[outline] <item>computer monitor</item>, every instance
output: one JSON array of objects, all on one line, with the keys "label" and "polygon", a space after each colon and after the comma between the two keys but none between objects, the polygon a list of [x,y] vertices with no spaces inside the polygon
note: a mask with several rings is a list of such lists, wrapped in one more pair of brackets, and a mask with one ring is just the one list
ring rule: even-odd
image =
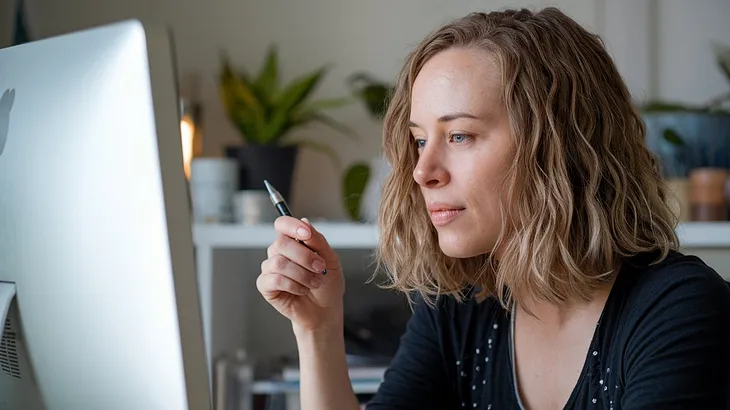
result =
[{"label": "computer monitor", "polygon": [[2,318],[5,322],[0,349],[0,410],[75,409],[133,410],[210,409],[209,366],[206,360],[195,273],[189,206],[181,150],[177,85],[170,37],[164,28],[148,26],[137,21],[125,21],[0,50],[0,294],[16,294]]}]

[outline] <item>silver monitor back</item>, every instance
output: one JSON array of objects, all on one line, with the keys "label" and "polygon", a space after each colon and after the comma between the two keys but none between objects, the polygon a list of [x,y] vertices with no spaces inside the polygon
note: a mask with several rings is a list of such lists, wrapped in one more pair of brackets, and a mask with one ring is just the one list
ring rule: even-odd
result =
[{"label": "silver monitor back", "polygon": [[16,285],[16,298],[11,302],[0,351],[0,410],[92,409],[127,410],[209,409],[211,402],[195,273],[188,198],[181,153],[178,99],[172,48],[167,30],[133,21],[125,21],[0,50],[0,282]]}]

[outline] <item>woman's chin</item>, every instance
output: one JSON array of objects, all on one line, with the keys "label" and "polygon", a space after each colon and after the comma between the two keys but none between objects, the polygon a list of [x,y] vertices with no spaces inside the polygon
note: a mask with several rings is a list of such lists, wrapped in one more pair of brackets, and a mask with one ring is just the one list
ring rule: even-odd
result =
[{"label": "woman's chin", "polygon": [[439,231],[438,237],[439,239],[439,246],[442,252],[447,256],[453,258],[463,259],[485,254],[485,247],[481,246],[473,241],[469,240],[465,240],[464,236],[456,234],[446,234]]}]

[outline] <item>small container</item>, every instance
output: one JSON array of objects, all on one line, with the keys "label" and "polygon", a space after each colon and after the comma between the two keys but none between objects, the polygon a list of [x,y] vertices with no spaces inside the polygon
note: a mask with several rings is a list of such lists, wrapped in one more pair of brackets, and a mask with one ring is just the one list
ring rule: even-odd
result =
[{"label": "small container", "polygon": [[234,221],[239,224],[247,225],[268,224],[273,223],[279,215],[276,209],[273,205],[267,191],[263,190],[243,190],[235,193],[233,199],[233,209]]},{"label": "small container", "polygon": [[669,205],[674,213],[677,215],[680,222],[686,222],[691,220],[690,211],[690,205],[689,201],[690,197],[690,183],[688,178],[674,178],[667,180],[667,186],[670,192],[670,196],[668,200]]},{"label": "small container", "polygon": [[190,190],[191,194],[194,221],[198,223],[223,223],[232,222],[233,218],[232,207],[232,199],[238,185],[238,169],[235,161],[225,158],[193,158],[191,165]]},{"label": "small container", "polygon": [[253,410],[253,399],[254,365],[248,358],[245,349],[239,349],[232,353],[225,353],[218,356],[215,361],[215,371],[213,387],[214,391],[214,410]]},{"label": "small container", "polygon": [[728,180],[728,171],[721,168],[698,168],[691,171],[690,176],[690,196],[691,218],[694,221],[723,221],[727,219],[727,209],[726,185]]}]

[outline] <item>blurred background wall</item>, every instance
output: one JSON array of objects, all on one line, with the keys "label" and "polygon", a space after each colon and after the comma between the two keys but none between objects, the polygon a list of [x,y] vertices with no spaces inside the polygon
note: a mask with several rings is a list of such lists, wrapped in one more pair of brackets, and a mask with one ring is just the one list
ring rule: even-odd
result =
[{"label": "blurred background wall", "polygon": [[[217,90],[220,51],[226,51],[236,64],[251,71],[258,68],[269,44],[276,43],[280,51],[281,67],[285,80],[326,64],[334,64],[318,91],[320,97],[336,97],[347,93],[345,78],[356,71],[367,71],[389,82],[394,78],[406,54],[425,34],[450,18],[478,10],[556,5],[588,28],[603,35],[635,97],[640,100],[653,97],[690,102],[703,102],[728,85],[715,65],[710,45],[715,40],[730,43],[730,0],[560,0],[554,1],[464,0],[456,2],[433,0],[313,0],[301,1],[279,0],[25,0],[29,32],[36,39],[128,18],[142,18],[169,24],[173,30],[178,52],[179,71],[187,83],[190,76],[200,78],[199,91],[205,114],[204,155],[221,156],[224,144],[240,142],[240,138],[223,113]],[[295,175],[292,199],[296,213],[313,217],[343,218],[345,213],[340,196],[340,176],[321,153],[304,150],[301,155]],[[313,127],[296,132],[334,146],[345,164],[378,156],[381,125],[370,118],[361,105],[353,104],[331,114],[354,128],[361,134],[361,141],[354,142],[326,128]],[[15,0],[0,0],[0,45],[11,44]]]}]

